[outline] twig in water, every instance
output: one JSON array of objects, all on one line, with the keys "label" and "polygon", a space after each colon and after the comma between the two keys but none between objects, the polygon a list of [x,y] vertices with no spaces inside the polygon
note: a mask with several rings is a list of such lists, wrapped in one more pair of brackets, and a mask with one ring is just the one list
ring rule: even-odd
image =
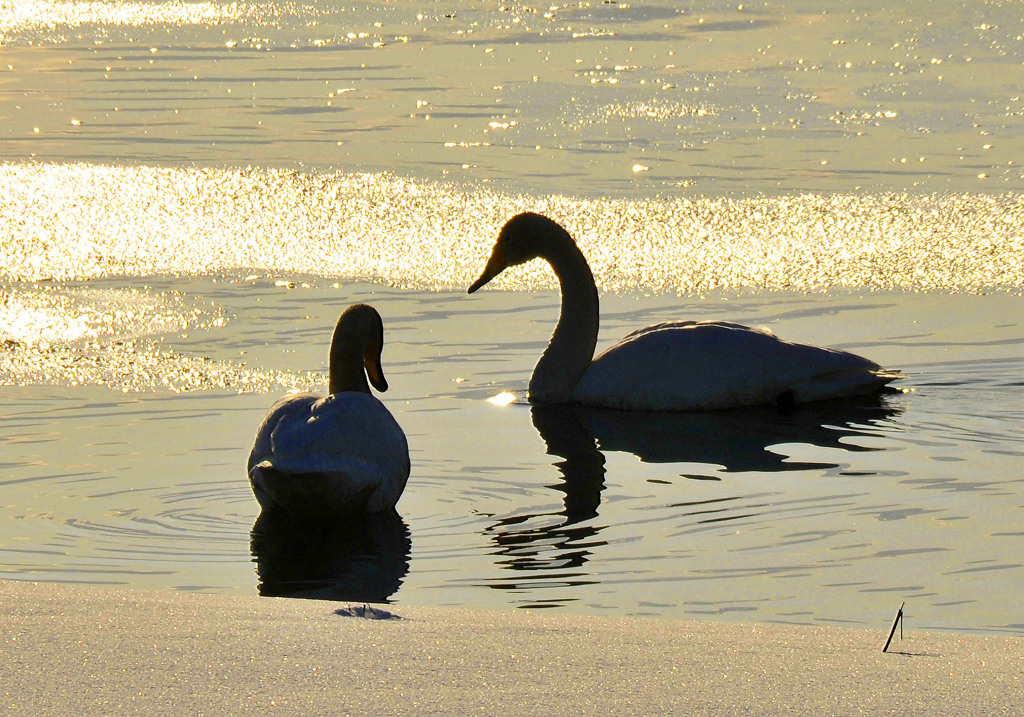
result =
[{"label": "twig in water", "polygon": [[903,602],[897,613],[893,624],[887,639],[883,648],[883,653],[887,652],[896,630],[898,624],[900,627],[900,637],[902,642],[903,636],[902,621],[905,602]]}]

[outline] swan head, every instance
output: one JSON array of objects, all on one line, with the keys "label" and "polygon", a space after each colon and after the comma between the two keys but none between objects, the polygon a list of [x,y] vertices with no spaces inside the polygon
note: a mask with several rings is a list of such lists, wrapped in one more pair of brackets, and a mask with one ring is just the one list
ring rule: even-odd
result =
[{"label": "swan head", "polygon": [[379,314],[373,307],[366,304],[355,304],[343,312],[336,325],[331,345],[329,390],[331,394],[347,391],[370,393],[369,384],[382,393],[389,388],[381,364],[381,356],[383,348],[383,323]]},{"label": "swan head", "polygon": [[524,212],[513,217],[505,223],[500,232],[489,259],[481,275],[468,289],[468,293],[473,293],[507,268],[525,263],[536,258],[545,257],[554,239],[562,237],[572,240],[564,229],[554,221],[542,215],[530,212]]}]

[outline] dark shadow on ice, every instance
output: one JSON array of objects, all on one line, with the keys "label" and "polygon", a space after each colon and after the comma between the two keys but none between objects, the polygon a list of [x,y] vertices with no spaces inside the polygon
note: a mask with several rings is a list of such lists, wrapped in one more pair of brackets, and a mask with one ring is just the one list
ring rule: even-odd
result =
[{"label": "dark shadow on ice", "polygon": [[256,521],[251,531],[251,549],[259,581],[259,595],[373,603],[385,603],[396,593],[409,569],[411,542],[408,526],[397,512],[393,510],[384,514],[349,517],[339,521],[320,523],[294,519],[287,515],[264,511]]}]

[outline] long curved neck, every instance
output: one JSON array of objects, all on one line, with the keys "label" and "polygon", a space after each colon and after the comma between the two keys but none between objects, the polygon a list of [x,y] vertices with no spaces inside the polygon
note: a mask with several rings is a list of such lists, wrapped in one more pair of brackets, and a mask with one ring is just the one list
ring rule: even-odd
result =
[{"label": "long curved neck", "polygon": [[329,393],[333,394],[341,392],[354,391],[371,393],[364,368],[362,351],[360,347],[355,346],[353,341],[345,339],[346,327],[342,325],[343,318],[336,327],[333,335],[330,352],[329,367]]},{"label": "long curved neck", "polygon": [[574,389],[593,359],[599,329],[599,300],[593,276],[585,258],[569,235],[564,232],[564,239],[551,243],[542,258],[548,260],[560,282],[561,290],[561,309],[559,319],[548,346],[535,367],[529,386],[530,400],[539,403],[560,403],[569,401]]}]

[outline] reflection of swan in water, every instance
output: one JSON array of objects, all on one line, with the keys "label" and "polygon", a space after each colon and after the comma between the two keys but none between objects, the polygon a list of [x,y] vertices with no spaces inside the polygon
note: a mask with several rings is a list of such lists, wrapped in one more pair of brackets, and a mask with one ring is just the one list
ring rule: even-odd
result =
[{"label": "reflection of swan in water", "polygon": [[[510,515],[494,523],[487,532],[498,547],[499,564],[519,574],[490,584],[494,587],[523,591],[528,584],[533,607],[566,602],[566,598],[537,600],[537,587],[555,588],[596,582],[584,569],[592,550],[606,543],[599,538],[603,526],[596,522],[605,485],[606,466],[603,451],[628,452],[649,463],[708,465],[718,472],[778,472],[835,468],[839,464],[818,462],[791,462],[770,447],[790,443],[857,452],[876,450],[845,441],[851,437],[879,434],[876,428],[899,413],[880,396],[869,396],[802,406],[790,411],[748,409],[697,414],[678,412],[628,412],[563,405],[531,405],[532,421],[546,444],[548,453],[561,459],[554,463],[563,480],[551,488],[564,494],[560,512]],[[705,504],[705,500],[675,502],[674,507]],[[730,496],[720,500],[744,501],[745,496]],[[666,466],[668,478],[680,472]]]},{"label": "reflection of swan in water", "polygon": [[850,437],[872,432],[870,426],[895,415],[898,410],[888,406],[882,396],[871,395],[804,405],[785,411],[768,408],[749,408],[706,413],[666,412],[639,413],[597,409],[577,408],[574,414],[589,436],[593,436],[600,450],[632,453],[646,463],[696,463],[721,466],[724,472],[771,472],[834,468],[839,464],[790,461],[787,455],[772,450],[772,446],[791,443],[856,452],[872,450],[843,440]]},{"label": "reflection of swan in water", "polygon": [[603,485],[605,451],[633,453],[644,463],[705,464],[722,468],[724,472],[771,472],[834,468],[839,464],[790,461],[788,456],[772,450],[772,446],[792,443],[857,452],[875,450],[846,441],[849,437],[875,434],[874,427],[898,414],[899,410],[888,405],[886,398],[876,395],[804,405],[785,412],[764,407],[700,413],[680,412],[631,412],[566,405],[531,405],[532,421],[546,444],[548,453],[565,459],[556,464],[565,481],[558,489],[566,493],[566,515],[576,522],[596,515],[601,492],[593,493],[594,487]]},{"label": "reflection of swan in water", "polygon": [[411,542],[408,527],[398,513],[393,510],[377,514],[348,517],[345,521],[315,522],[304,521],[300,524],[285,514],[264,510],[251,530],[251,549],[259,579],[259,595],[385,603],[399,588],[408,571]]},{"label": "reflection of swan in water", "polygon": [[537,588],[567,587],[595,582],[588,578],[584,569],[593,548],[605,544],[597,537],[602,527],[588,522],[597,517],[605,475],[603,454],[595,448],[594,441],[574,416],[574,406],[562,404],[546,406],[534,405],[531,410],[534,423],[547,445],[547,453],[563,459],[554,464],[562,476],[562,482],[549,487],[563,494],[563,510],[555,513],[519,514],[501,518],[485,531],[498,547],[493,554],[499,557],[498,564],[516,573],[491,583],[491,587],[523,592],[529,596],[522,606],[537,608],[559,604],[566,601],[545,595],[543,600],[537,600]]}]

